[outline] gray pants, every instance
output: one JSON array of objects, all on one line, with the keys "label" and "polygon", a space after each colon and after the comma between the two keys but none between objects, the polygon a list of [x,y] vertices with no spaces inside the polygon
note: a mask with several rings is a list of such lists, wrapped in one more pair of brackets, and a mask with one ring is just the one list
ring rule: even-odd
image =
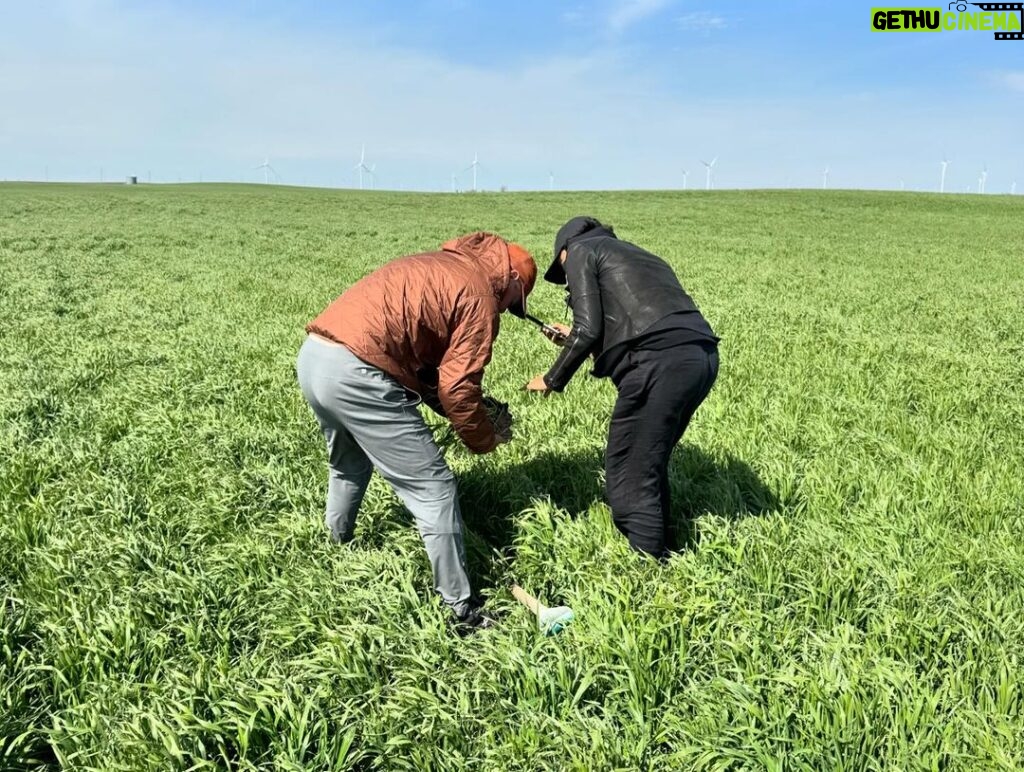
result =
[{"label": "gray pants", "polygon": [[355,357],[347,348],[309,336],[302,346],[297,359],[297,374],[302,393],[310,405],[327,440],[329,476],[325,523],[336,541],[351,540],[357,514],[374,468],[390,483],[415,520],[432,566],[436,591],[460,617],[467,610],[472,590],[467,574],[460,513],[455,480],[417,407],[418,403],[393,377]]}]

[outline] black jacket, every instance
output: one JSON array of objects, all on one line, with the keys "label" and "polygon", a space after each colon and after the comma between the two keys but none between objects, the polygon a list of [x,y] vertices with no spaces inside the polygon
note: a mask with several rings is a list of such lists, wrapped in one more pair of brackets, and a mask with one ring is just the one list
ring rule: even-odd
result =
[{"label": "black jacket", "polygon": [[556,391],[562,391],[587,356],[598,351],[593,372],[596,377],[607,377],[614,364],[608,355],[615,350],[621,351],[623,344],[641,337],[651,327],[669,315],[689,312],[699,314],[697,306],[683,288],[669,265],[662,259],[628,242],[618,239],[604,228],[595,228],[569,241],[564,267],[568,292],[567,302],[573,310],[573,326],[559,356],[544,378],[548,387]]}]

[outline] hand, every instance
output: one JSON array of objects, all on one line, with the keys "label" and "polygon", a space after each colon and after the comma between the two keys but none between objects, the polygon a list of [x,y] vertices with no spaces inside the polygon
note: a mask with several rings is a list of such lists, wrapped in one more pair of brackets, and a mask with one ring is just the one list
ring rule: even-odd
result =
[{"label": "hand", "polygon": [[494,428],[498,445],[510,442],[513,436],[512,427],[514,420],[509,408],[508,404],[489,396],[484,396],[482,401]]},{"label": "hand", "polygon": [[557,345],[563,346],[572,329],[559,323],[551,323],[542,328],[542,333],[550,340]]},{"label": "hand", "polygon": [[527,391],[541,394],[546,397],[550,394],[552,390],[547,385],[543,378],[543,374],[539,374],[532,379],[525,387]]},{"label": "hand", "polygon": [[497,440],[497,445],[500,445],[510,443],[512,439],[512,430],[511,425],[507,427],[496,431],[495,433]]}]

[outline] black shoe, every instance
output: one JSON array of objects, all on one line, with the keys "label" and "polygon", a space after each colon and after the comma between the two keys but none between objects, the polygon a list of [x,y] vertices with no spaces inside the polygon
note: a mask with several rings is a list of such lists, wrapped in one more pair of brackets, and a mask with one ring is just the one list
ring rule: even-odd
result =
[{"label": "black shoe", "polygon": [[482,606],[471,606],[463,616],[459,617],[455,617],[454,626],[455,631],[460,637],[464,637],[478,630],[492,628],[498,625],[498,619],[490,612],[486,611]]}]

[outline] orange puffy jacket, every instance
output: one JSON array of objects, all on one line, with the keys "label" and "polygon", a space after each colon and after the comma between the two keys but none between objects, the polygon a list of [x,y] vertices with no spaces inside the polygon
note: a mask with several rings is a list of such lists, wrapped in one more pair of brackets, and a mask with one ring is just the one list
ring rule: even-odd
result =
[{"label": "orange puffy jacket", "polygon": [[498,444],[494,428],[482,403],[481,381],[499,330],[499,301],[510,283],[510,263],[507,242],[494,234],[479,232],[446,242],[439,251],[403,257],[390,262],[352,285],[307,326],[306,330],[343,344],[358,358],[390,374],[406,388],[419,393],[430,406],[449,419],[464,444],[475,453],[488,453]]}]

